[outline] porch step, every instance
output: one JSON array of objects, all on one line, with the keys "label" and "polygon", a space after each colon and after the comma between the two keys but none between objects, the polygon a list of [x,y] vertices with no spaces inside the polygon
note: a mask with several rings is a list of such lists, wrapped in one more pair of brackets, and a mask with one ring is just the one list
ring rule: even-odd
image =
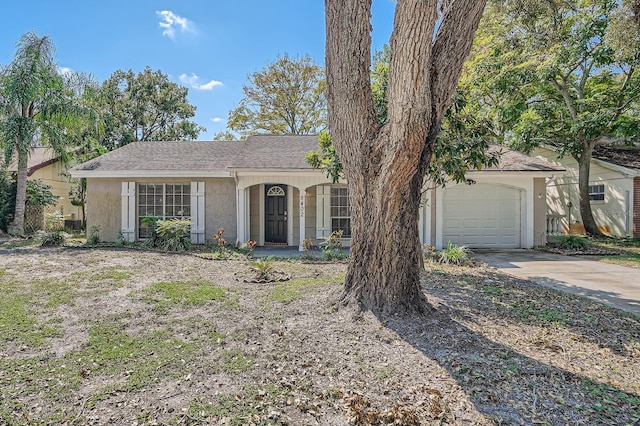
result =
[{"label": "porch step", "polygon": [[263,246],[266,247],[286,247],[289,245],[285,242],[265,242]]}]

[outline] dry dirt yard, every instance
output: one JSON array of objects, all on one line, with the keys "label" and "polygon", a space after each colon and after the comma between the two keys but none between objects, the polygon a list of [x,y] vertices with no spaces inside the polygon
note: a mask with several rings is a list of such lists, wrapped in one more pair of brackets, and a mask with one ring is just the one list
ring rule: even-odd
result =
[{"label": "dry dirt yard", "polygon": [[640,319],[596,303],[501,275],[483,265],[462,268],[428,264],[422,284],[434,310],[427,318],[380,318],[337,305],[346,263],[302,263],[298,261],[278,261],[275,268],[292,279],[274,283],[251,283],[248,260],[207,260],[191,254],[173,254],[114,248],[30,248],[0,249],[0,423],[10,425],[188,425],[207,424],[370,425],[391,424],[420,425],[628,425],[640,423]]}]

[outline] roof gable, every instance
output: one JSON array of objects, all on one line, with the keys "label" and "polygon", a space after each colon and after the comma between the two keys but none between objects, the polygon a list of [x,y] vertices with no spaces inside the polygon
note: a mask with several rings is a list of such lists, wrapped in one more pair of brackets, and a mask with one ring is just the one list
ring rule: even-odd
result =
[{"label": "roof gable", "polygon": [[[48,147],[35,147],[30,151],[27,163],[28,175],[30,176],[36,171],[60,160],[54,150]],[[18,168],[17,156],[13,154],[12,160],[7,167],[7,171],[16,172]],[[0,161],[4,162],[4,157],[0,154]]]}]

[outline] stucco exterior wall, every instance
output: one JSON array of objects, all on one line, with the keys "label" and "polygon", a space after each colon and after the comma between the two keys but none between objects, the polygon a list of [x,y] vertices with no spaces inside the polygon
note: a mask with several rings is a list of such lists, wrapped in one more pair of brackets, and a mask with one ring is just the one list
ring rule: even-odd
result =
[{"label": "stucco exterior wall", "polygon": [[118,241],[119,232],[121,228],[121,204],[122,180],[116,179],[94,178],[96,179],[87,179],[87,193],[86,218],[87,232],[89,233],[94,227],[98,227],[101,240],[111,242]]},{"label": "stucco exterior wall", "polygon": [[82,219],[81,207],[73,206],[69,200],[69,192],[72,186],[66,177],[61,174],[67,169],[59,162],[55,162],[51,164],[34,171],[28,178],[30,180],[36,180],[40,179],[43,183],[51,186],[53,195],[59,197],[58,203],[50,208],[52,210],[58,210],[64,215],[65,219]]},{"label": "stucco exterior wall", "polygon": [[224,237],[228,243],[232,243],[236,241],[237,237],[236,204],[236,189],[233,179],[221,178],[196,179],[205,182],[205,236],[207,242],[211,242],[216,231],[221,228],[225,229]]},{"label": "stucco exterior wall", "polygon": [[[124,179],[89,178],[87,182],[87,231],[94,226],[100,227],[100,238],[104,241],[114,242],[118,240],[121,227],[122,183],[128,181],[139,183],[168,183],[185,184],[194,181],[194,179],[178,178],[148,178]],[[233,179],[225,178],[205,178],[196,180],[205,183],[205,240],[210,242],[214,233],[222,227],[225,231],[224,237],[229,243],[236,240],[236,208],[235,185]]]},{"label": "stucco exterior wall", "polygon": [[[591,201],[594,218],[601,230],[612,235],[624,237],[632,233],[631,225],[632,207],[634,203],[634,196],[633,177],[626,176],[620,171],[606,167],[594,161],[591,165],[589,185],[605,184],[605,201]],[[578,171],[577,161],[569,156],[559,160],[555,151],[545,148],[539,148],[532,153],[538,155],[566,169],[566,174],[555,176],[547,181],[547,214],[563,215],[563,229],[568,232],[570,224],[583,223],[579,210]]]}]

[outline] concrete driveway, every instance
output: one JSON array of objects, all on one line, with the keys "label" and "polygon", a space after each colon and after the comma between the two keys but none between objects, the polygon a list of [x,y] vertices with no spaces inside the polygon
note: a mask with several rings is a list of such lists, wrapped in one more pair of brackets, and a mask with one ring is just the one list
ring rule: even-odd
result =
[{"label": "concrete driveway", "polygon": [[477,260],[498,268],[502,272],[520,278],[530,280],[541,285],[583,296],[632,313],[640,317],[640,270],[576,257],[565,256],[532,250],[478,250],[474,251],[473,257]]}]

